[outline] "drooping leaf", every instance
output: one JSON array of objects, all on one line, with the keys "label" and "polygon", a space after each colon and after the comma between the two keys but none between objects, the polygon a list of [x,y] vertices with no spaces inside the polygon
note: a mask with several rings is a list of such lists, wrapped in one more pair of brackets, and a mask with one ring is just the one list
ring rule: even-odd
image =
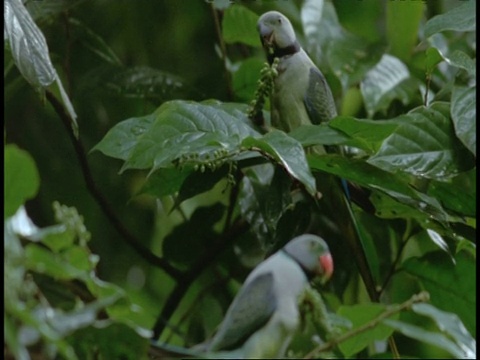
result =
[{"label": "drooping leaf", "polygon": [[273,130],[261,138],[247,137],[242,143],[242,145],[252,150],[260,150],[272,157],[282,165],[292,177],[296,179],[302,183],[310,194],[315,195],[316,189],[315,180],[306,161],[305,153],[300,143],[280,130]]},{"label": "drooping leaf", "polygon": [[476,1],[469,0],[460,6],[458,6],[447,12],[436,16],[430,19],[425,25],[425,37],[427,38],[436,33],[448,30],[457,31],[475,31],[476,27],[475,25]]},{"label": "drooping leaf", "polygon": [[449,103],[435,103],[428,107],[419,107],[400,117],[403,123],[396,130],[393,134],[384,141],[379,151],[368,160],[369,163],[391,172],[404,171],[420,177],[435,179],[445,179],[453,176],[472,167],[473,161],[454,135],[449,113]]},{"label": "drooping leaf", "polygon": [[454,87],[452,97],[451,114],[454,125],[456,135],[469,150],[474,154],[476,154],[476,86],[472,87]]},{"label": "drooping leaf", "polygon": [[6,0],[4,3],[4,17],[5,21],[4,34],[8,40],[15,64],[26,80],[35,87],[45,87],[51,84],[56,79],[57,75],[50,59],[48,48],[44,35],[37,26],[24,6],[21,0]]},{"label": "drooping leaf", "polygon": [[181,187],[186,178],[191,175],[194,169],[180,168],[162,168],[159,169],[149,176],[147,181],[142,187],[139,193],[141,194],[145,193],[160,198],[170,195],[174,195]]}]

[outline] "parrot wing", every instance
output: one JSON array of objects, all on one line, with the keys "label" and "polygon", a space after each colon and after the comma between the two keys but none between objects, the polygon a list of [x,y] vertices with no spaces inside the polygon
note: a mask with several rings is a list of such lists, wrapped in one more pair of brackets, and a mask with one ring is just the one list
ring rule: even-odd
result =
[{"label": "parrot wing", "polygon": [[304,97],[304,104],[311,121],[311,123],[316,125],[328,121],[337,115],[335,105],[331,91],[325,78],[319,69],[315,67],[311,67],[309,73],[309,81],[307,90]]},{"label": "parrot wing", "polygon": [[212,340],[210,350],[213,351],[231,349],[242,344],[246,339],[264,325],[266,324],[276,309],[277,303],[274,291],[274,281],[272,272],[268,272],[259,275],[242,288],[229,309],[225,318],[218,332]]}]

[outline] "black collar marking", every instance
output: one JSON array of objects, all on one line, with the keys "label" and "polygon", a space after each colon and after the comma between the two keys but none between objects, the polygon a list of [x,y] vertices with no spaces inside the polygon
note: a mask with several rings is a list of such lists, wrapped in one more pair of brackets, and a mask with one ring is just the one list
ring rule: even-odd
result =
[{"label": "black collar marking", "polygon": [[277,48],[275,47],[273,52],[272,54],[268,53],[267,57],[269,64],[272,64],[275,57],[281,58],[288,55],[292,55],[298,52],[301,48],[297,40],[294,40],[296,41],[292,44],[284,48]]}]

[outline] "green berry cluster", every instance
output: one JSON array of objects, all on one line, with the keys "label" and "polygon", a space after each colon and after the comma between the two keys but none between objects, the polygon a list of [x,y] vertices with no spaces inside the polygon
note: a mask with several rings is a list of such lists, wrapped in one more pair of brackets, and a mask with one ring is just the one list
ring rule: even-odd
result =
[{"label": "green berry cluster", "polygon": [[279,58],[275,58],[272,64],[265,63],[264,67],[261,70],[260,74],[260,78],[257,83],[257,88],[255,93],[254,98],[251,103],[247,114],[250,119],[256,124],[263,127],[263,119],[262,112],[266,99],[270,95],[274,85],[274,81],[278,74],[277,68],[279,63]]},{"label": "green berry cluster", "polygon": [[78,239],[80,245],[85,246],[88,241],[90,240],[91,236],[90,232],[86,228],[84,224],[84,218],[80,215],[75,207],[69,207],[65,205],[61,205],[58,201],[53,202],[54,216],[57,222],[65,225],[67,229],[74,231]]}]

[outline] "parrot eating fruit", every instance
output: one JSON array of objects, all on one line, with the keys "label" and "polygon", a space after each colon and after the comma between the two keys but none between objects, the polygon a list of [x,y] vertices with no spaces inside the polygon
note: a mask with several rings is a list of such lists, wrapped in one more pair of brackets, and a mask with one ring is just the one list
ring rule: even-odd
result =
[{"label": "parrot eating fruit", "polygon": [[323,239],[315,235],[305,234],[292,239],[280,250],[262,262],[251,272],[229,308],[216,334],[206,345],[205,352],[210,353],[216,353],[222,357],[251,358],[270,358],[283,356],[292,338],[300,323],[300,315],[298,307],[299,300],[304,291],[310,287],[309,280],[318,276],[324,281],[328,280],[333,272],[333,262],[327,245]]},{"label": "parrot eating fruit", "polygon": [[318,124],[328,121],[337,115],[333,96],[324,76],[302,48],[298,42],[293,28],[289,20],[282,14],[276,11],[269,11],[261,16],[256,24],[262,44],[266,51],[269,64],[273,63],[274,58],[278,57],[280,61],[277,68],[278,74],[276,78],[271,99],[271,118],[272,126],[285,132],[289,132],[301,125],[312,124]]}]

